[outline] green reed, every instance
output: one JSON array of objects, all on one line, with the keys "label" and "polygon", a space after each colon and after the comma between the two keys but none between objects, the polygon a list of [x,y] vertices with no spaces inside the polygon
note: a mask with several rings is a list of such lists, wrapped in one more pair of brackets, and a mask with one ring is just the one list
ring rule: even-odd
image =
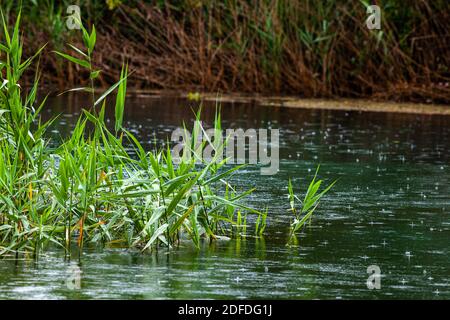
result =
[{"label": "green reed", "polygon": [[[187,239],[199,248],[203,238],[213,242],[219,236],[246,235],[250,215],[255,215],[255,236],[260,237],[265,230],[268,211],[262,212],[246,206],[244,200],[254,189],[239,193],[227,180],[243,166],[225,167],[226,159],[218,160],[227,141],[220,143],[210,138],[200,122],[201,107],[197,113],[192,135],[183,150],[183,161],[174,165],[170,146],[147,152],[137,138],[123,126],[127,80],[129,76],[127,63],[123,63],[118,81],[97,97],[94,91],[100,70],[95,68],[93,62],[96,34],[95,27],[89,32],[80,22],[84,48],[68,45],[76,55],[55,51],[56,55],[87,70],[89,74],[89,87],[76,88],[91,93],[92,103],[83,110],[70,137],[66,138],[55,148],[51,148],[45,131],[57,118],[42,123],[40,113],[45,106],[46,98],[39,102],[37,98],[40,74],[38,65],[33,85],[27,91],[19,85],[23,74],[35,60],[39,61],[43,47],[30,58],[22,60],[23,43],[20,36],[20,12],[11,32],[2,14],[3,36],[0,46],[0,74],[5,76],[0,87],[0,255],[32,251],[36,253],[51,243],[64,249],[69,253],[76,244],[81,250],[86,243],[93,243],[152,250],[161,246],[172,247]],[[296,218],[292,226],[292,233],[298,231],[317,206],[319,200],[332,186],[317,194],[321,181],[314,176],[300,211],[292,210]],[[110,130],[105,122],[106,101],[114,91],[116,93],[114,130]],[[197,156],[207,142],[213,147],[215,156],[207,161]],[[215,130],[221,130],[221,118],[217,110],[214,123]],[[196,145],[200,133],[207,138],[202,144]],[[291,206],[296,198],[290,184]]]},{"label": "green reed", "polygon": [[[303,201],[295,194],[293,186],[291,181],[289,178],[288,187],[290,210],[294,214],[294,219],[291,224],[289,241],[293,240],[296,234],[307,222],[311,220],[313,214],[318,206],[321,199],[334,185],[336,181],[333,182],[320,192],[319,191],[320,187],[322,184],[323,180],[317,180],[317,175],[319,171],[320,166],[318,166],[316,170],[315,174],[312,180],[309,185],[305,195]],[[300,207],[297,207],[296,202],[300,203]]]},{"label": "green reed", "polygon": [[[197,120],[195,125],[191,148],[186,148],[185,153],[190,153],[189,160],[174,166],[170,147],[156,151],[146,151],[135,136],[122,126],[125,102],[128,67],[123,65],[119,81],[97,98],[94,94],[95,83],[99,70],[93,69],[92,60],[96,40],[95,27],[90,33],[82,26],[84,50],[71,45],[77,56],[56,51],[59,56],[88,70],[90,75],[90,87],[81,89],[92,93],[92,104],[79,118],[71,136],[63,141],[55,150],[51,150],[44,132],[55,119],[42,124],[39,114],[45,104],[45,99],[36,108],[39,73],[32,88],[24,93],[19,84],[21,76],[36,56],[22,62],[22,44],[19,33],[20,13],[11,35],[3,19],[5,43],[0,44],[0,49],[6,58],[0,70],[7,75],[1,87],[0,96],[0,255],[39,249],[51,242],[70,251],[73,241],[82,249],[86,241],[140,248],[142,250],[153,249],[160,245],[171,247],[187,237],[199,248],[202,237],[214,240],[218,235],[229,234],[243,212],[259,215],[258,211],[244,205],[242,201],[252,190],[239,194],[225,179],[231,176],[240,166],[225,170],[225,161],[218,162],[216,158],[198,165],[195,146],[196,134],[207,133]],[[116,90],[115,119],[114,132],[107,128],[105,121],[106,99]],[[215,128],[220,128],[220,115],[216,114]],[[223,146],[216,145],[216,156],[222,151]],[[131,146],[134,152],[129,152],[123,145]],[[200,110],[196,116],[200,119]]]}]

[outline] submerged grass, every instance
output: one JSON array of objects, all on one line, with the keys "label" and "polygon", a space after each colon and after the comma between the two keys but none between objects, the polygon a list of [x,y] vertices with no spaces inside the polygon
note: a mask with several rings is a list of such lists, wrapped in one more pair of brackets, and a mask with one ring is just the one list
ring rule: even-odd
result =
[{"label": "submerged grass", "polygon": [[[288,185],[289,200],[290,206],[290,211],[294,214],[294,219],[291,224],[291,228],[290,233],[289,242],[296,241],[295,234],[300,230],[301,230],[306,223],[311,220],[313,214],[318,206],[321,199],[334,185],[336,181],[333,182],[320,192],[319,193],[319,189],[322,184],[322,180],[317,180],[317,175],[319,171],[320,166],[318,166],[314,176],[307,190],[303,201],[295,194],[291,180],[289,180]],[[300,202],[300,208],[297,208],[296,202]]]}]

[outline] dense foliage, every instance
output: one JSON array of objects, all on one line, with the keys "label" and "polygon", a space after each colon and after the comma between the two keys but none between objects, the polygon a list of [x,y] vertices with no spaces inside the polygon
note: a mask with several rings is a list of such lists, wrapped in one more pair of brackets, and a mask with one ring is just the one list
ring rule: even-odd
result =
[{"label": "dense foliage", "polygon": [[[94,87],[101,70],[92,67],[97,36],[95,26],[90,32],[81,26],[83,48],[68,44],[80,57],[57,51],[52,54],[89,71],[90,86],[78,88],[93,95],[90,110],[84,109],[70,137],[63,140],[56,148],[51,147],[46,131],[55,118],[45,123],[41,121],[40,113],[45,106],[46,98],[38,99],[40,75],[38,71],[30,90],[22,89],[22,76],[34,61],[39,61],[44,46],[28,59],[22,60],[23,46],[20,35],[20,12],[11,33],[3,20],[4,42],[0,43],[0,72],[4,77],[0,89],[0,255],[29,251],[36,252],[50,243],[63,247],[70,252],[74,240],[82,249],[85,241],[139,248],[143,250],[156,248],[161,244],[170,247],[180,243],[182,238],[188,238],[199,248],[201,237],[212,241],[220,236],[246,232],[247,213],[257,215],[255,222],[255,236],[261,236],[265,229],[267,214],[246,206],[241,200],[253,191],[237,192],[226,179],[242,166],[224,168],[227,159],[219,160],[226,143],[213,144],[215,157],[206,160],[197,156],[199,134],[208,135],[201,123],[199,109],[191,138],[186,141],[183,150],[183,161],[174,164],[170,148],[146,152],[136,137],[123,127],[128,70],[127,63],[122,66],[119,81],[97,97]],[[331,186],[321,193],[316,194],[321,183],[314,178],[308,190],[300,212],[306,214],[305,219],[310,217],[321,197]],[[108,129],[105,119],[106,99],[114,90],[116,94],[114,130]],[[221,131],[220,113],[216,112],[215,130]],[[301,229],[294,222],[293,233]],[[301,216],[294,211],[297,220]]]},{"label": "dense foliage", "polygon": [[[446,0],[425,1],[421,0],[354,1],[278,0],[241,1],[189,0],[168,1],[82,0],[77,2],[81,9],[82,18],[96,25],[100,31],[98,54],[93,62],[104,71],[99,80],[105,86],[119,76],[116,65],[127,59],[136,72],[133,76],[133,87],[143,89],[166,89],[253,92],[269,94],[293,94],[308,97],[331,97],[336,96],[386,98],[387,99],[450,102],[450,46],[450,3]],[[34,0],[25,2],[23,10],[27,31],[25,35],[30,53],[36,49],[37,38],[48,40],[50,47],[60,49],[77,34],[66,27],[67,8],[73,1]],[[64,88],[79,82],[85,76],[79,67],[67,67],[51,55],[41,60],[46,70],[45,79]],[[370,4],[378,4],[382,9],[381,30],[368,30],[365,22],[368,16],[365,8]],[[13,20],[18,1],[2,1],[2,7]]]}]

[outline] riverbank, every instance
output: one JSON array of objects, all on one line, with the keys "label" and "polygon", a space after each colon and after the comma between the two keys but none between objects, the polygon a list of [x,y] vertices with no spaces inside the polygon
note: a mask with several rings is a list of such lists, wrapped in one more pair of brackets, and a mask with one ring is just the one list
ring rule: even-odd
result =
[{"label": "riverbank", "polygon": [[[244,92],[248,94],[281,95],[296,95],[308,98],[357,98],[417,102],[450,103],[450,55],[448,43],[450,36],[449,2],[444,0],[428,2],[417,1],[406,6],[400,1],[392,0],[379,3],[382,18],[380,29],[370,29],[366,27],[367,9],[363,2],[313,1],[199,1],[187,1],[146,3],[139,1],[116,1],[108,6],[103,0],[93,0],[79,5],[82,20],[89,26],[95,24],[97,31],[96,55],[92,62],[94,69],[103,71],[98,76],[98,81],[106,88],[121,75],[116,66],[127,60],[131,72],[129,88],[216,92]],[[24,3],[22,10],[26,32],[24,48],[27,57],[36,52],[38,43],[47,42],[40,61],[43,82],[50,87],[65,91],[87,80],[90,75],[75,64],[63,65],[51,50],[61,51],[67,42],[81,46],[79,30],[66,27],[66,10],[73,2],[66,0],[50,6],[45,0]],[[2,8],[11,21],[15,21],[18,1],[6,1]],[[31,84],[34,79],[34,72],[26,76]],[[80,52],[68,50],[72,54],[81,58]]]},{"label": "riverbank", "polygon": [[257,95],[229,94],[199,93],[186,93],[174,91],[149,90],[145,91],[141,90],[129,90],[130,95],[135,97],[174,98],[182,98],[192,100],[213,102],[246,103],[281,108],[315,109],[324,110],[339,110],[369,112],[377,112],[400,113],[412,114],[435,115],[450,115],[450,105],[438,104],[412,103],[404,103],[377,101],[364,99],[309,99],[292,96],[272,96],[272,97]]}]

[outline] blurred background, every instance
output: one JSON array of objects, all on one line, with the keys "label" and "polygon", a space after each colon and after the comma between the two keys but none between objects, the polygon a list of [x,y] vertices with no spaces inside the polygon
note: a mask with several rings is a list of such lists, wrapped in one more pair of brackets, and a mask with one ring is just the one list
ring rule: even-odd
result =
[{"label": "blurred background", "polygon": [[[129,61],[131,70],[135,70],[129,81],[129,87],[142,90],[168,90],[253,93],[268,95],[294,95],[304,97],[359,97],[385,100],[448,103],[450,99],[450,2],[446,0],[325,1],[309,0],[262,0],[258,1],[236,0],[207,0],[149,1],[97,0],[75,1],[32,0],[28,1],[1,0],[1,7],[8,20],[13,23],[21,5],[26,55],[31,55],[42,45],[48,41],[40,62],[43,73],[43,84],[51,89],[60,90],[71,88],[88,80],[89,75],[74,64],[67,64],[50,51],[55,50],[68,50],[67,43],[81,44],[81,31],[67,29],[67,8],[71,5],[79,5],[83,23],[91,27],[94,23],[97,30],[97,43],[94,58],[95,64],[103,70],[99,82],[105,86],[118,80],[121,62]],[[366,7],[372,3],[381,7],[381,29],[369,30],[366,25]],[[32,80],[35,74],[29,73],[28,79]]]}]

